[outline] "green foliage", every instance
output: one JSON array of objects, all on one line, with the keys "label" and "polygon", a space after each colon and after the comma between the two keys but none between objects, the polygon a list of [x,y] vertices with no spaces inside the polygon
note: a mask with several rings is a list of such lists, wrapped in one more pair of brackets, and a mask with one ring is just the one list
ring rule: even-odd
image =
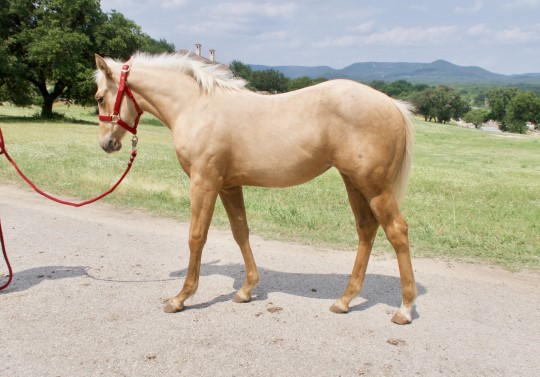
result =
[{"label": "green foliage", "polygon": [[540,122],[540,98],[530,91],[520,91],[515,94],[506,107],[506,113],[503,122],[504,128],[510,132],[519,133],[526,133],[527,129],[526,123],[531,122],[538,125]]},{"label": "green foliage", "polygon": [[237,76],[249,81],[253,72],[252,68],[238,60],[233,60],[229,65],[230,68],[233,73]]},{"label": "green foliage", "polygon": [[372,87],[394,98],[405,99],[409,97],[414,93],[422,91],[429,87],[428,85],[422,84],[413,84],[405,80],[400,80],[388,83],[382,80],[375,80],[368,84]]},{"label": "green foliage", "polygon": [[39,1],[25,0],[0,0],[0,37],[0,100],[9,101],[17,105],[30,105],[35,95],[39,94],[42,98],[42,117],[52,117],[52,104],[58,98],[81,103],[88,102],[95,87],[92,82],[94,63],[93,53],[96,52],[120,59],[126,59],[136,50],[153,52],[164,51],[173,51],[175,47],[164,41],[155,41],[147,35],[132,21],[126,19],[120,13],[114,12],[108,15],[102,12],[97,0],[43,0]]},{"label": "green foliage", "polygon": [[480,127],[480,125],[488,120],[489,120],[490,111],[487,109],[473,109],[471,110],[465,114],[463,118],[466,122],[474,124],[476,128]]},{"label": "green foliage", "polygon": [[251,78],[251,83],[257,90],[272,93],[282,93],[287,91],[288,78],[285,77],[283,73],[273,69],[267,69],[269,70],[257,71],[253,71]]},{"label": "green foliage", "polygon": [[253,91],[257,90],[251,82],[253,71],[251,67],[237,60],[233,60],[229,65],[230,70],[238,77],[242,78],[248,82],[247,88]]},{"label": "green foliage", "polygon": [[255,71],[249,66],[237,60],[235,60],[230,63],[229,67],[235,75],[248,81],[248,89],[255,91],[263,91],[271,93],[279,93],[296,90],[316,84],[327,80],[323,78],[311,79],[307,77],[302,77],[295,79],[289,79],[281,72],[272,69],[259,71]]},{"label": "green foliage", "polygon": [[491,111],[490,118],[501,122],[504,131],[519,133],[525,133],[527,130],[526,123],[531,122],[538,125],[540,122],[540,97],[531,91],[525,91],[514,88],[495,88],[488,91],[488,100]]},{"label": "green foliage", "polygon": [[110,14],[105,15],[106,19],[96,33],[96,44],[99,49],[99,55],[114,57],[123,60],[128,60],[133,53],[138,50],[151,53],[170,52],[174,52],[174,45],[170,44],[164,40],[156,41],[142,31],[140,27],[135,22],[124,17],[124,15],[113,10]]},{"label": "green foliage", "polygon": [[491,109],[490,118],[497,121],[502,122],[504,121],[506,114],[506,110],[507,106],[510,101],[517,93],[519,89],[513,88],[494,88],[489,91],[487,96],[490,109]]},{"label": "green foliage", "polygon": [[439,85],[435,87],[429,87],[419,92],[413,94],[410,98],[419,113],[423,115],[426,121],[430,121],[434,120],[438,123],[446,123],[452,119],[459,119],[471,109],[466,101],[462,99],[456,89],[446,85]]},{"label": "green foliage", "polygon": [[307,76],[303,76],[295,79],[290,79],[287,84],[287,89],[288,91],[292,91],[308,87],[314,84],[314,81],[308,77]]}]

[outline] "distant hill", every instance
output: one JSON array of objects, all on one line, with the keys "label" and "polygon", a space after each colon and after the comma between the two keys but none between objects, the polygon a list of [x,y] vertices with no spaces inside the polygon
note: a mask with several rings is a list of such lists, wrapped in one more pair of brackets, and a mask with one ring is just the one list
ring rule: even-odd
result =
[{"label": "distant hill", "polygon": [[453,64],[444,60],[437,60],[431,63],[381,62],[369,62],[355,63],[342,69],[336,69],[326,66],[309,67],[299,66],[277,66],[249,65],[254,71],[272,69],[280,71],[289,78],[295,78],[306,76],[313,78],[322,77],[330,79],[339,78],[346,78],[363,82],[369,82],[375,80],[383,80],[389,82],[403,79],[413,83],[438,84],[444,83],[451,84],[470,84],[491,85],[495,84],[506,85],[540,85],[540,73],[535,73],[516,75],[504,75],[491,72],[479,67],[473,66],[466,67]]}]

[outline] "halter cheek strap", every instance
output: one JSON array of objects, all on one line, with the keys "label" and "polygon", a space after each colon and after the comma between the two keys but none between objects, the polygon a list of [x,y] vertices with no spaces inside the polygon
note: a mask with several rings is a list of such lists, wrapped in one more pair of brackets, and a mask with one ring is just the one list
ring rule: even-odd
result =
[{"label": "halter cheek strap", "polygon": [[[140,118],[143,113],[135,99],[127,81],[127,77],[131,67],[128,65],[123,65],[120,76],[119,89],[117,93],[113,114],[111,115],[98,115],[100,121],[116,123],[123,128],[134,135],[136,135],[138,123]],[[120,118],[119,113],[124,94],[128,96],[128,97],[133,103],[137,112],[137,115],[135,120],[133,126],[131,126],[126,122]]]}]

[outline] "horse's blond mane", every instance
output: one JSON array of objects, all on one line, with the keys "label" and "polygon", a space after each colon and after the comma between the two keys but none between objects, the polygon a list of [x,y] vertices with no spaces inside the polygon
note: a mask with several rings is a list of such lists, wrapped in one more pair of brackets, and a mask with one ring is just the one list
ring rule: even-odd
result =
[{"label": "horse's blond mane", "polygon": [[[198,83],[202,91],[207,93],[211,93],[216,89],[237,91],[245,89],[247,82],[243,79],[236,77],[225,65],[205,63],[197,60],[187,54],[169,53],[155,55],[138,52],[132,56],[132,63],[134,67],[144,65],[142,66],[171,69],[190,76]],[[122,63],[106,57],[107,64],[112,65],[121,65]],[[102,75],[101,70],[95,71],[95,77],[98,82]]]},{"label": "horse's blond mane", "polygon": [[141,65],[176,70],[181,73],[187,74],[197,81],[202,91],[207,93],[211,93],[216,89],[237,91],[245,89],[247,82],[240,78],[235,77],[233,73],[225,66],[217,64],[206,63],[196,60],[188,55],[176,54],[164,54],[154,55],[138,52],[133,57],[133,66]]}]

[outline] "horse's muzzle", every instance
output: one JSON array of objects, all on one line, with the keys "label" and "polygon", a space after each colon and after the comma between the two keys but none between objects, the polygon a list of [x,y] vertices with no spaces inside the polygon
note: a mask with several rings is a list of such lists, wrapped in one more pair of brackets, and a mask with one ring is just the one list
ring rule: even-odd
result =
[{"label": "horse's muzzle", "polygon": [[114,139],[109,139],[101,142],[100,141],[100,145],[104,151],[108,153],[112,153],[120,150],[122,146],[121,142],[113,140]]}]

